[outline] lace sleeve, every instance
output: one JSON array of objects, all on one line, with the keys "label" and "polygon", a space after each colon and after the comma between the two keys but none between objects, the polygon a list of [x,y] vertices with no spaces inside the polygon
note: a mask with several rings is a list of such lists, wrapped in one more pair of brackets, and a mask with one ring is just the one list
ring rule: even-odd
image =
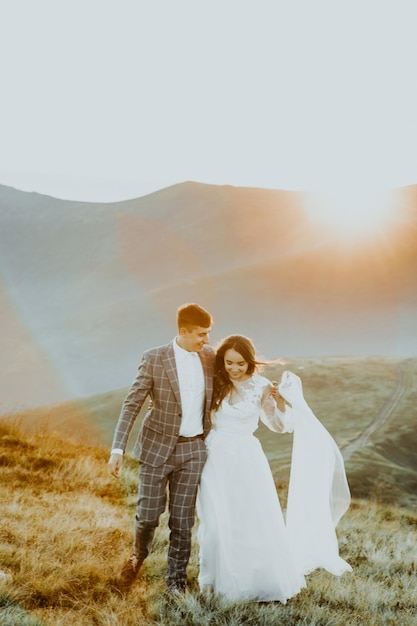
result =
[{"label": "lace sleeve", "polygon": [[271,385],[267,384],[264,389],[261,399],[261,412],[260,417],[262,422],[271,430],[278,433],[293,432],[294,428],[291,408],[287,404],[285,412],[281,412],[278,408],[275,400],[271,393]]}]

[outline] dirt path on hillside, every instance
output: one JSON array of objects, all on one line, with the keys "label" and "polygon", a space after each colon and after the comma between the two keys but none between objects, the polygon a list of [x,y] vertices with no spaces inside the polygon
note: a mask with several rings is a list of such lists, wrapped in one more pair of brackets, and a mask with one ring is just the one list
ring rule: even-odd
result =
[{"label": "dirt path on hillside", "polygon": [[397,377],[395,389],[392,394],[377,413],[373,421],[352,441],[341,449],[345,463],[356,450],[367,445],[372,435],[392,414],[400,400],[408,393],[412,386],[412,373],[410,367],[410,362],[408,359],[401,362],[397,369]]}]

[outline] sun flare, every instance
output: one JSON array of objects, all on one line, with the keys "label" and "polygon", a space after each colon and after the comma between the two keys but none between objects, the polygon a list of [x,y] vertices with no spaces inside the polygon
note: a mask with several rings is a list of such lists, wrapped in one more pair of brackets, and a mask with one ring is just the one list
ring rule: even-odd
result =
[{"label": "sun flare", "polygon": [[398,206],[398,195],[396,191],[384,191],[365,188],[345,188],[337,190],[335,189],[322,192],[307,194],[304,205],[310,221],[328,230],[340,239],[347,241],[356,241],[360,239],[370,238],[383,234],[393,222],[398,221],[399,214],[395,211]]}]

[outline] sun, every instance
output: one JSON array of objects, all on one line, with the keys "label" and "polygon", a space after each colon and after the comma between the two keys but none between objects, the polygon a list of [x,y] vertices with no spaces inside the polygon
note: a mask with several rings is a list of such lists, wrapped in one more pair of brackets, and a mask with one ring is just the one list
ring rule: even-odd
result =
[{"label": "sun", "polygon": [[392,224],[398,220],[398,192],[394,190],[377,190],[366,187],[344,187],[339,189],[330,189],[326,191],[306,194],[304,203],[304,207],[308,215],[309,221],[321,227],[340,240],[354,242],[375,237],[385,233]]}]

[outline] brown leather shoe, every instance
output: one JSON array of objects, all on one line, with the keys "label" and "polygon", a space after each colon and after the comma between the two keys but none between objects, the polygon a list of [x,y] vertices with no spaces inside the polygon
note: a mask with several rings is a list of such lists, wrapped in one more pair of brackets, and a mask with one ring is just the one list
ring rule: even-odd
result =
[{"label": "brown leather shoe", "polygon": [[127,560],[124,564],[121,570],[120,575],[120,582],[123,587],[127,588],[131,586],[136,578],[143,561],[142,561],[133,553]]}]

